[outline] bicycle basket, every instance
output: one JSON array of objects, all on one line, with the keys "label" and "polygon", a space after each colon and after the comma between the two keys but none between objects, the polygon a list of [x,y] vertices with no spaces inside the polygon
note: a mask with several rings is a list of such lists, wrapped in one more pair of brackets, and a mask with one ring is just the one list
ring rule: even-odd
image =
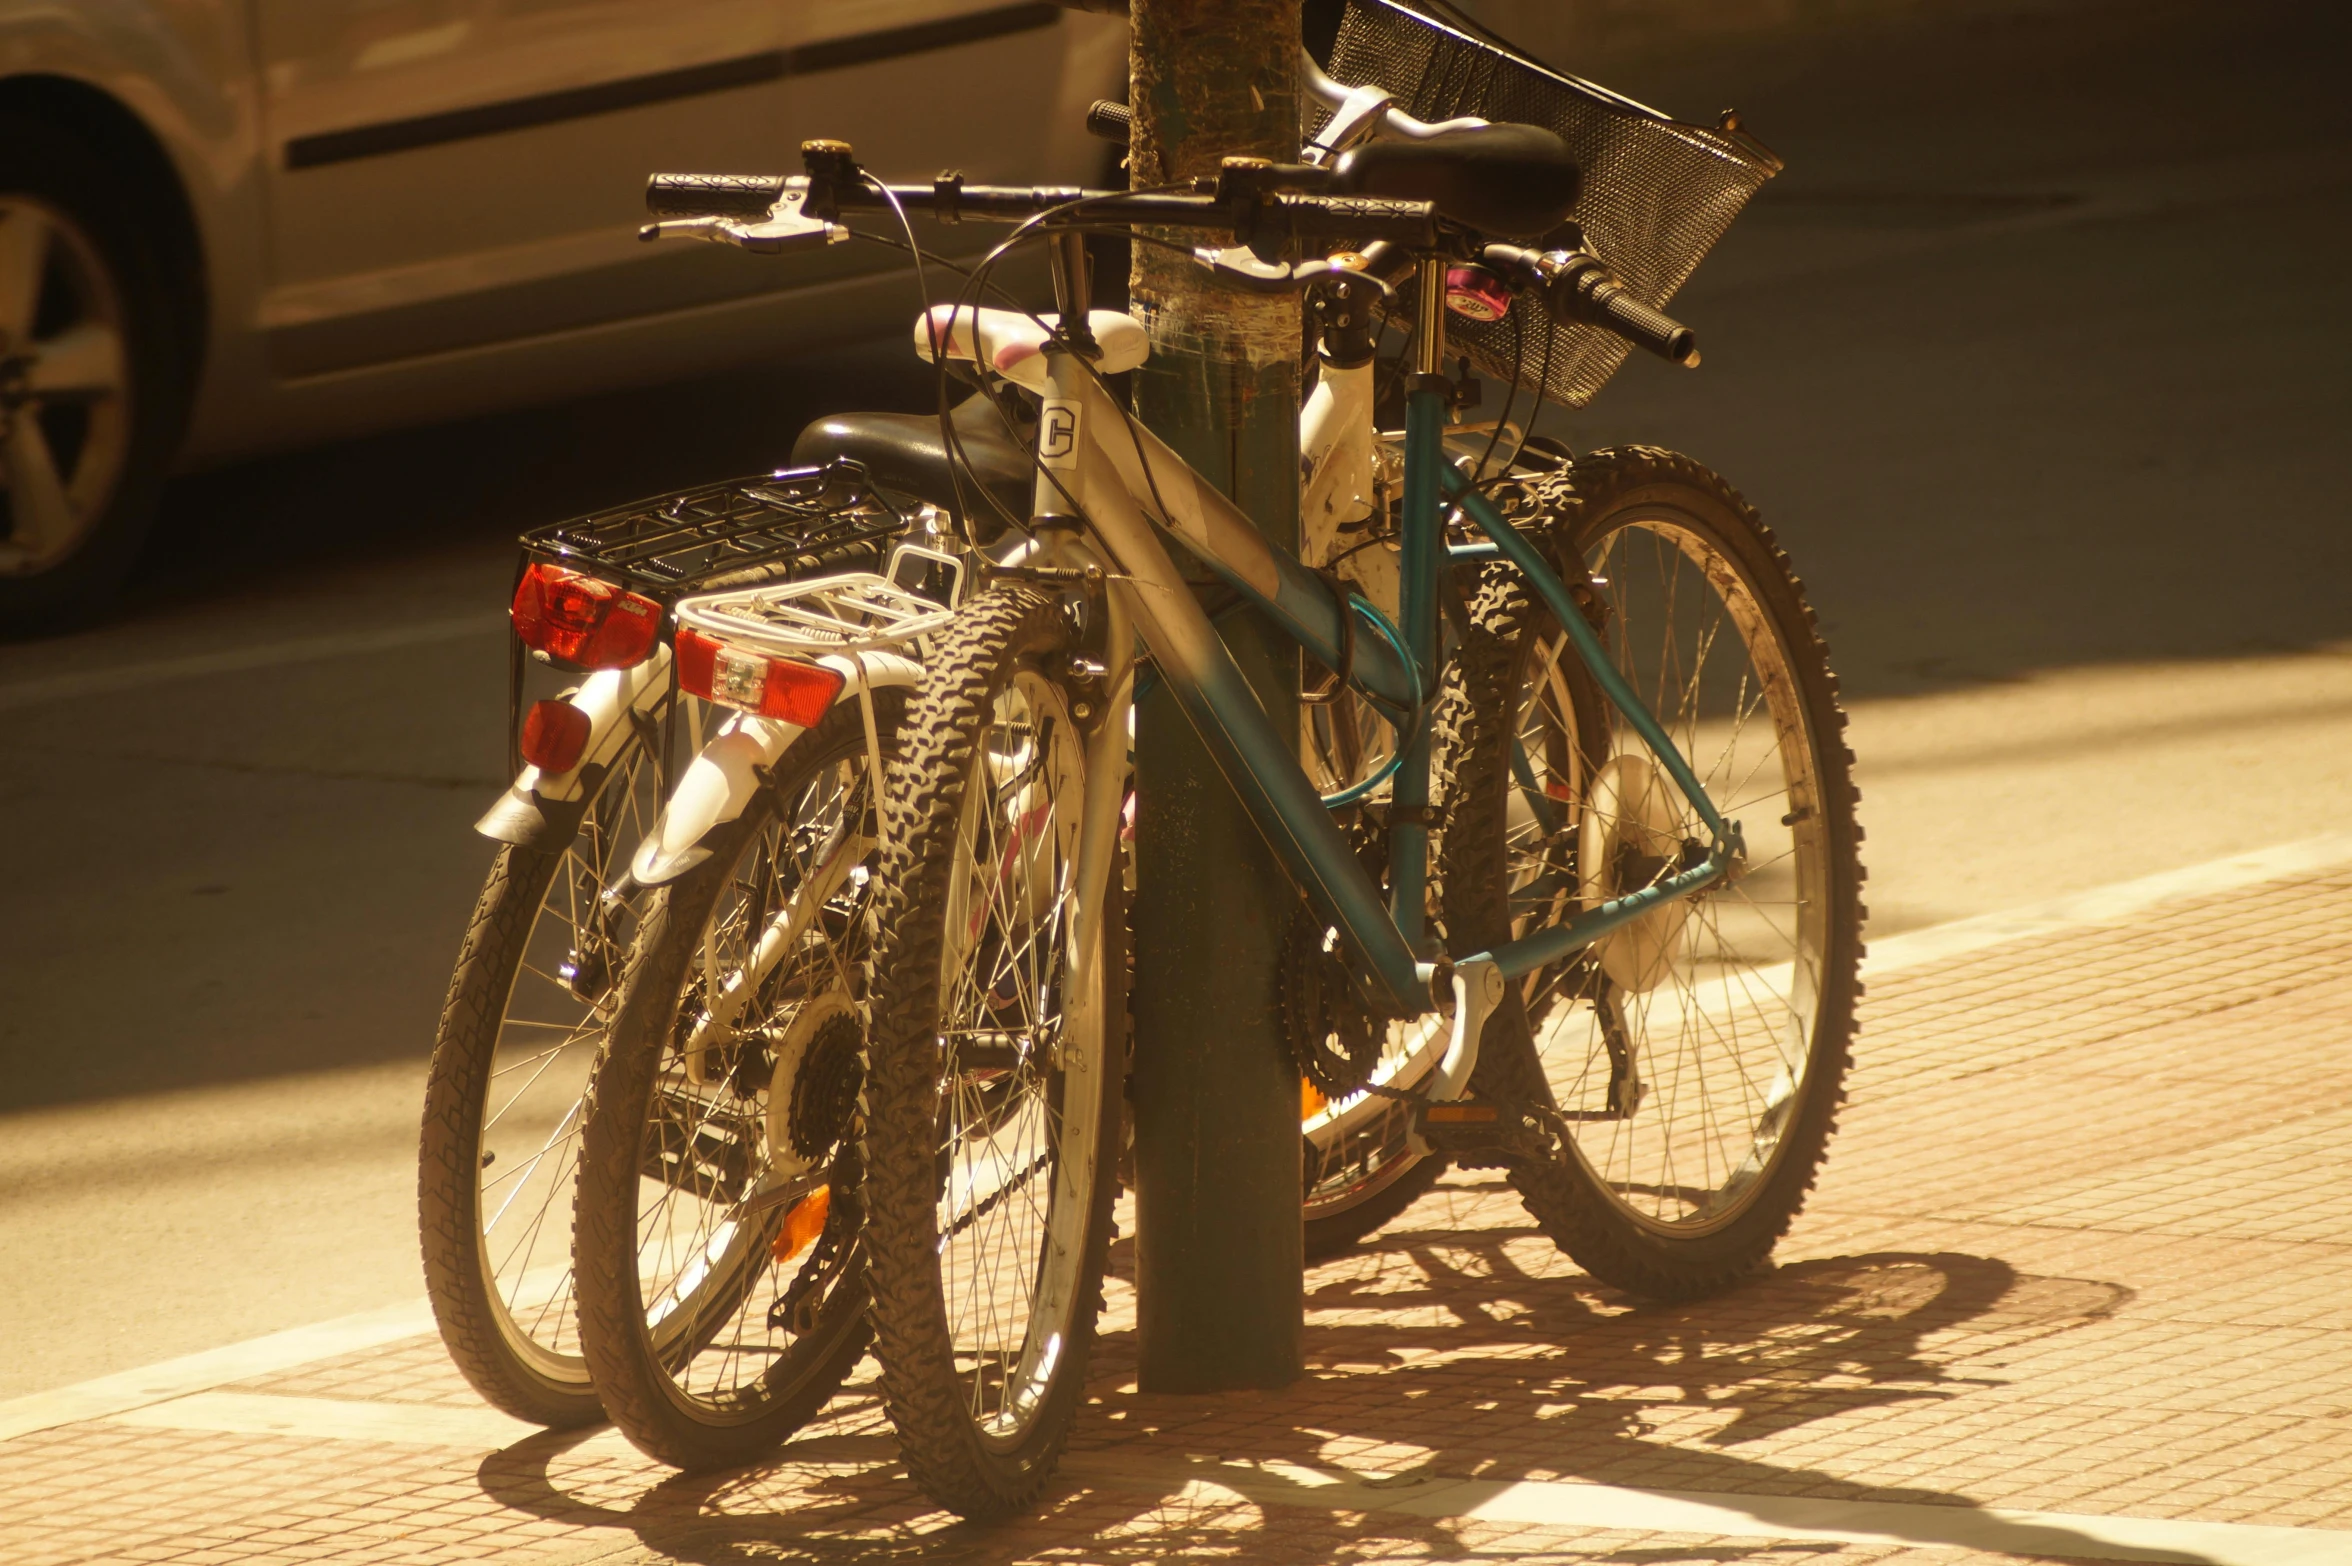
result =
[{"label": "bicycle basket", "polygon": [[[1685,124],[1586,81],[1550,71],[1390,0],[1348,0],[1328,74],[1349,86],[1373,85],[1393,95],[1398,107],[1425,122],[1464,116],[1538,125],[1561,135],[1583,170],[1583,190],[1572,216],[1582,227],[1588,247],[1646,304],[1663,308],[1751,197],[1782,165],[1774,155],[1743,136]],[[1625,358],[1630,345],[1610,332],[1555,317],[1531,295],[1523,295],[1509,315],[1488,324],[1452,318],[1447,337],[1482,371],[1571,406],[1584,407]]]},{"label": "bicycle basket", "polygon": [[825,467],[793,470],[711,484],[624,505],[528,532],[520,540],[527,557],[572,566],[669,604],[684,592],[833,571],[875,568],[907,523],[904,505],[872,487],[858,463],[841,460]]}]

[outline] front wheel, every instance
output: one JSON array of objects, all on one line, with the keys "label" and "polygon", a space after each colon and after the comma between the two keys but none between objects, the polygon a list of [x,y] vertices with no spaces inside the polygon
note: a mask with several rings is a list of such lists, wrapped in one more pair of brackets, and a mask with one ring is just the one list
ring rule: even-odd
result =
[{"label": "front wheel", "polygon": [[[1798,1212],[1826,1152],[1850,1055],[1860,960],[1860,829],[1836,686],[1799,583],[1757,514],[1718,476],[1674,453],[1632,446],[1595,453],[1527,486],[1519,525],[1547,535],[1610,659],[1680,749],[1725,818],[1743,828],[1746,853],[1729,878],[1622,928],[1540,975],[1534,993],[1512,993],[1487,1029],[1474,1088],[1526,1106],[1551,1135],[1552,1156],[1514,1158],[1508,1174],[1542,1229],[1592,1275],[1642,1296],[1677,1300],[1717,1293],[1763,1262]],[[1562,697],[1579,683],[1545,677],[1575,656],[1517,574],[1496,568],[1485,582],[1443,703],[1446,824],[1439,867],[1449,942],[1473,951],[1640,890],[1706,857],[1708,833],[1657,761],[1614,708]]]},{"label": "front wheel", "polygon": [[883,1392],[909,1472],[937,1502],[970,1518],[1002,1517],[1028,1504],[1051,1475],[1081,1402],[1108,1251],[1126,1050],[1125,961],[1114,811],[1094,823],[1094,851],[1082,861],[1088,801],[1086,705],[1066,692],[1068,624],[1052,599],[1012,590],[979,598],[933,646],[887,799],[868,1093],[869,1238]]}]

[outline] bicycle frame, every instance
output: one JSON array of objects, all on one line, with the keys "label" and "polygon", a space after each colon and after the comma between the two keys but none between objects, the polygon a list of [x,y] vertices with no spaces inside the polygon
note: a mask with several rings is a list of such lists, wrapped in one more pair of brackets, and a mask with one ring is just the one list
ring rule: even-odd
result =
[{"label": "bicycle frame", "polygon": [[[1731,874],[1742,852],[1737,826],[1723,820],[1685,759],[1621,675],[1551,564],[1443,458],[1447,397],[1433,382],[1442,363],[1442,263],[1422,263],[1422,375],[1408,396],[1401,548],[1403,641],[1418,670],[1405,670],[1376,637],[1358,638],[1352,682],[1396,703],[1435,686],[1446,511],[1450,504],[1490,538],[1499,556],[1521,572],[1560,623],[1599,685],[1673,780],[1713,837],[1705,861],[1644,888],[1482,953],[1446,960],[1426,935],[1427,736],[1412,742],[1394,778],[1389,828],[1392,887],[1385,901],[1297,760],[1292,742],[1267,715],[1157,535],[1162,525],[1320,660],[1337,660],[1345,605],[1162,442],[1124,416],[1083,359],[1058,341],[1047,346],[1035,511],[1046,557],[1103,567],[1120,618],[1131,621],[1165,682],[1247,810],[1322,919],[1340,932],[1360,984],[1375,1007],[1401,1019],[1451,1009],[1474,1057],[1477,1032],[1506,980],[1545,966],[1674,900],[1689,897]],[[1468,1070],[1459,1036],[1444,1074],[1457,1091]],[[1102,559],[1089,560],[1070,513],[1074,505]]]}]

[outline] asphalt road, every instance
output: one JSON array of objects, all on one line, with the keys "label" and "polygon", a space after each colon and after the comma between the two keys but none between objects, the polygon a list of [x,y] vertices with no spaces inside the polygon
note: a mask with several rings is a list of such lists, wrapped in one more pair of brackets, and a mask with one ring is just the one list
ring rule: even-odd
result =
[{"label": "asphalt road", "polygon": [[[2337,829],[2352,788],[2352,515],[2338,470],[2352,414],[2352,310],[2342,295],[2352,140],[2339,111],[2346,27],[2322,4],[1952,4],[1903,20],[1793,30],[1579,66],[1690,118],[1730,105],[1790,163],[1680,297],[1707,346],[1700,374],[1639,362],[1563,431],[1581,447],[1636,439],[1685,449],[1734,477],[1775,526],[1808,580],[1847,690],[1864,784],[1874,932],[1915,928]],[[2,1397],[416,1295],[412,1144],[423,1054],[488,848],[467,826],[501,785],[502,599],[522,526],[778,460],[805,419],[833,406],[919,406],[927,383],[895,342],[751,374],[348,444],[180,481],[162,538],[122,616],[90,634],[0,650],[0,817],[9,823],[0,922],[0,1375]]]}]

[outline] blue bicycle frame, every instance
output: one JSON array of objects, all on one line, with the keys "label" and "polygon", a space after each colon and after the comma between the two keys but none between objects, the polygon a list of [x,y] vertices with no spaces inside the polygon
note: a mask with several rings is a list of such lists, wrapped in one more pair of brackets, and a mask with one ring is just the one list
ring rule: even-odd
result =
[{"label": "blue bicycle frame", "polygon": [[[1294,739],[1274,725],[1170,559],[1155,529],[1173,533],[1292,637],[1327,663],[1338,661],[1343,615],[1358,613],[1263,535],[1161,443],[1120,414],[1085,365],[1068,352],[1048,350],[1048,406],[1065,407],[1080,437],[1041,461],[1037,511],[1049,538],[1075,498],[1120,600],[1115,620],[1133,623],[1166,684],[1251,816],[1320,916],[1340,932],[1352,969],[1374,1007],[1411,1018],[1452,1002],[1446,964],[1426,933],[1429,755],[1426,729],[1413,733],[1391,783],[1389,893],[1384,900],[1297,760]],[[1505,980],[1539,969],[1677,899],[1700,892],[1729,874],[1743,851],[1737,826],[1724,820],[1677,747],[1620,673],[1553,566],[1444,457],[1447,396],[1431,384],[1442,355],[1441,263],[1423,263],[1423,375],[1408,397],[1401,524],[1401,640],[1415,668],[1404,670],[1379,637],[1362,637],[1351,683],[1396,705],[1435,688],[1440,656],[1438,594],[1447,564],[1446,521],[1450,507],[1487,535],[1494,553],[1521,573],[1567,634],[1586,668],[1686,798],[1713,840],[1703,862],[1482,954],[1452,954],[1452,968],[1476,964]]]}]

